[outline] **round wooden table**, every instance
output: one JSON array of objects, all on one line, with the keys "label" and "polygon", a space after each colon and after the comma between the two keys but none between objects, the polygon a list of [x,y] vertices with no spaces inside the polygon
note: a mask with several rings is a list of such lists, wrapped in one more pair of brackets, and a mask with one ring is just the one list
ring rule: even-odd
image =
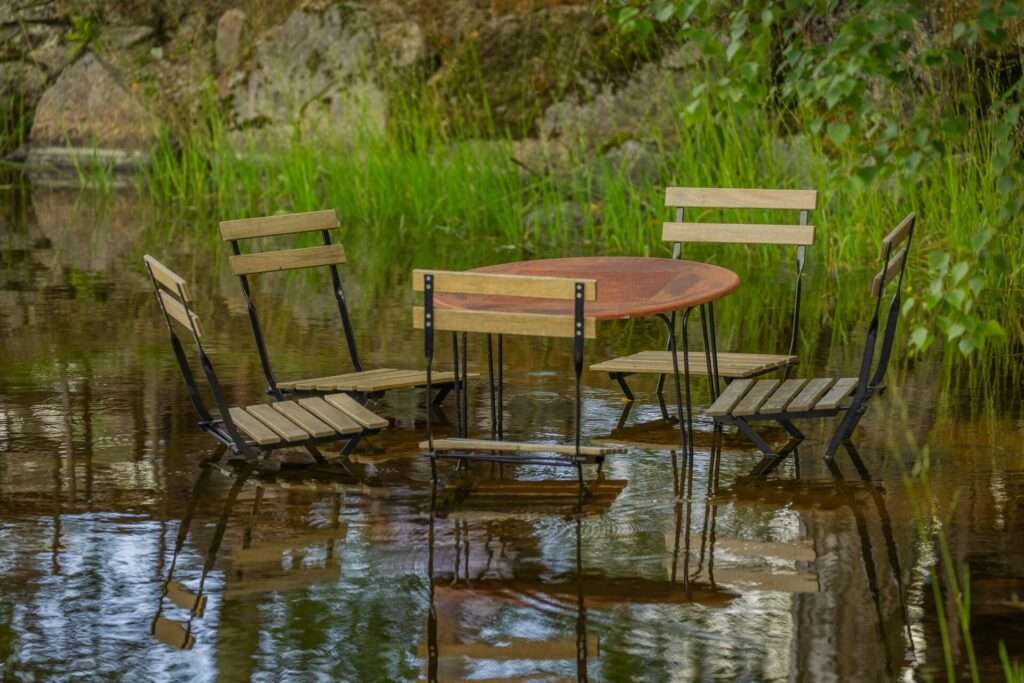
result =
[{"label": "round wooden table", "polygon": [[[596,281],[596,301],[587,302],[585,314],[598,320],[626,319],[679,311],[710,303],[734,291],[740,284],[740,279],[733,271],[714,265],[677,259],[623,256],[619,257],[571,257],[514,262],[474,268],[470,272],[571,278]],[[552,314],[572,313],[572,302],[516,297],[445,294],[436,296],[437,307],[525,313]]]},{"label": "round wooden table", "polygon": [[[584,316],[601,320],[612,320],[656,315],[668,329],[668,350],[672,353],[680,433],[681,449],[689,455],[693,454],[693,414],[691,397],[687,334],[681,334],[682,350],[677,350],[675,327],[676,312],[682,312],[682,332],[686,330],[690,312],[697,307],[701,308],[706,359],[713,401],[717,394],[719,383],[717,372],[717,342],[712,303],[739,288],[740,279],[733,271],[714,265],[677,259],[621,256],[617,257],[571,257],[514,262],[475,268],[469,272],[571,278],[596,281],[596,300],[585,302]],[[435,305],[440,308],[543,314],[571,314],[574,306],[572,301],[489,295],[445,295],[435,296]],[[499,337],[499,354],[498,405],[501,405],[501,342]],[[684,388],[686,409],[685,423],[683,418]],[[464,365],[467,352],[463,349],[461,354]],[[501,413],[499,408],[497,417],[500,431]],[[456,366],[460,354],[456,349]],[[468,415],[459,416],[468,421]]]}]

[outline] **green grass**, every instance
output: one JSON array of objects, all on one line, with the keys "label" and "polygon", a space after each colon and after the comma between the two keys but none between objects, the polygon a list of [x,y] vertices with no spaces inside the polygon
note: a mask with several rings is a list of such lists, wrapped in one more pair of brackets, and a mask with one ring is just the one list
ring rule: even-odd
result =
[{"label": "green grass", "polygon": [[[482,141],[473,131],[455,131],[429,109],[410,101],[396,106],[386,134],[362,134],[350,143],[296,138],[276,149],[231,147],[224,123],[217,115],[179,144],[164,136],[142,183],[145,194],[216,236],[212,220],[333,207],[339,212],[347,245],[380,290],[404,283],[407,271],[414,266],[468,267],[489,262],[567,254],[669,254],[669,246],[660,241],[660,223],[672,216],[661,205],[664,185],[818,188],[820,208],[812,214],[818,240],[810,250],[804,318],[804,348],[845,343],[858,338],[872,307],[867,291],[872,271],[879,267],[879,239],[910,211],[918,212],[919,224],[909,272],[909,292],[918,297],[930,286],[927,254],[946,250],[956,259],[974,260],[978,233],[988,227],[997,233],[986,249],[1003,257],[986,265],[985,290],[976,293],[970,314],[995,318],[1008,333],[971,358],[974,368],[1013,385],[1017,380],[1009,350],[1021,345],[1022,220],[1000,223],[1002,202],[983,129],[910,177],[891,177],[860,186],[848,182],[850,166],[840,153],[825,151],[808,136],[781,134],[771,114],[697,113],[678,117],[676,130],[651,133],[643,142],[655,151],[652,179],[635,181],[595,152],[576,151],[572,171],[545,173],[526,172],[514,159],[516,144],[501,134]],[[746,283],[722,317],[725,344],[757,335],[761,347],[784,344],[793,256],[791,248],[686,245],[685,256],[723,264],[739,272]],[[739,220],[740,215],[710,211],[688,214],[690,220]],[[743,219],[792,222],[794,217],[756,211]],[[918,323],[934,328],[939,311],[907,321],[904,331]],[[956,359],[955,346],[935,345],[930,352]]]}]

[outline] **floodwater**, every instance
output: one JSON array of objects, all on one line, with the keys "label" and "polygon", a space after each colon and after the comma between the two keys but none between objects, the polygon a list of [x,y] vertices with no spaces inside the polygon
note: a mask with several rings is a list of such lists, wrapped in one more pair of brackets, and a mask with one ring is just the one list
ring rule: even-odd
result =
[{"label": "floodwater", "polygon": [[[69,191],[4,187],[0,192],[0,677],[5,680],[677,681],[882,681],[944,676],[942,636],[933,583],[940,530],[955,561],[970,564],[973,645],[985,680],[999,679],[998,643],[1024,658],[1024,466],[1021,400],[999,396],[980,408],[967,390],[941,395],[941,368],[926,362],[900,369],[889,393],[873,405],[856,436],[860,460],[841,453],[836,474],[819,458],[828,426],[812,428],[797,457],[763,480],[747,477],[759,457],[729,432],[718,443],[703,419],[688,484],[677,490],[687,468],[673,449],[678,434],[653,399],[653,382],[638,382],[639,399],[630,413],[607,378],[585,375],[584,434],[628,447],[606,463],[604,482],[582,510],[575,509],[570,472],[541,467],[470,467],[475,492],[458,497],[444,487],[456,477],[448,463],[432,506],[430,466],[416,451],[426,417],[414,394],[398,392],[375,406],[395,424],[354,453],[348,474],[335,465],[259,476],[199,465],[214,444],[198,429],[140,261],[150,252],[189,278],[230,403],[253,402],[264,388],[238,287],[214,238],[180,218],[170,221],[121,193],[98,201]],[[275,276],[258,290],[272,355],[282,377],[342,372],[346,362],[328,291],[317,278]],[[380,276],[391,259],[367,240],[344,272],[365,364],[420,367],[421,336],[410,329],[408,280],[401,272]],[[570,355],[559,341],[510,340],[507,345],[507,436],[554,440],[572,433]],[[929,443],[936,514],[922,527],[902,478],[916,460],[910,442]],[[656,324],[604,329],[588,350],[588,361],[658,341]],[[825,349],[803,371],[848,374],[856,367],[856,353]],[[470,396],[474,432],[489,434],[487,392],[478,386]],[[966,643],[954,622],[948,648],[966,662]],[[956,605],[941,583],[945,615]],[[470,370],[486,371],[474,350]]]}]

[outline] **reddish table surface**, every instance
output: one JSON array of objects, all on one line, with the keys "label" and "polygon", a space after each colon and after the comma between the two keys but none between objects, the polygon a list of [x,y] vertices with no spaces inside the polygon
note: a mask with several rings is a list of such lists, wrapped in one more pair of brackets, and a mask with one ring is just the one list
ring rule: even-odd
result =
[{"label": "reddish table surface", "polygon": [[[735,290],[740,284],[740,279],[733,271],[714,265],[677,259],[642,257],[574,257],[516,262],[476,268],[472,272],[575,278],[596,280],[597,300],[585,302],[585,316],[602,320],[646,316],[688,308],[717,300]],[[435,299],[436,306],[446,308],[531,313],[562,314],[572,312],[572,302],[518,297],[471,295],[438,295]]]}]

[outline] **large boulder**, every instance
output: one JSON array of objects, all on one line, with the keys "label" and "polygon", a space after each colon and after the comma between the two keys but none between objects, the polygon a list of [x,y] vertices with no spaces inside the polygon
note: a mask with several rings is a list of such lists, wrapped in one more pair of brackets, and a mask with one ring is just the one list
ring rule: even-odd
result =
[{"label": "large boulder", "polygon": [[229,109],[238,128],[269,128],[281,131],[286,140],[297,127],[307,134],[351,138],[362,127],[380,131],[386,122],[387,100],[383,90],[376,82],[373,68],[376,37],[372,20],[366,13],[347,5],[308,6],[290,14],[284,23],[270,30],[255,46],[248,64],[234,76],[228,90]]},{"label": "large boulder", "polygon": [[30,140],[32,153],[59,148],[99,149],[118,150],[137,156],[149,148],[155,140],[158,130],[157,121],[134,94],[125,87],[109,65],[90,52],[86,52],[82,57],[65,69],[52,85],[44,92],[37,105]]}]

